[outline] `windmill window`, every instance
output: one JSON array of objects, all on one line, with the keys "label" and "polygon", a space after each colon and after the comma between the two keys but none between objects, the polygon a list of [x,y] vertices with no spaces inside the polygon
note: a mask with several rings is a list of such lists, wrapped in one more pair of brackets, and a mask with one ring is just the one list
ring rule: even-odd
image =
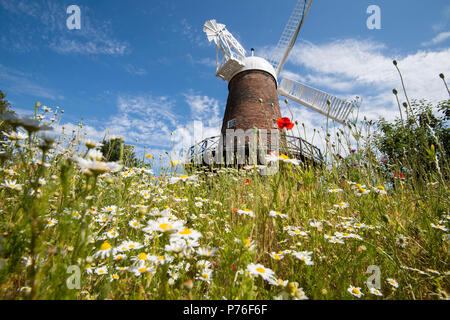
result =
[{"label": "windmill window", "polygon": [[227,129],[234,128],[236,125],[236,119],[231,119],[233,120],[229,120],[227,123]]}]

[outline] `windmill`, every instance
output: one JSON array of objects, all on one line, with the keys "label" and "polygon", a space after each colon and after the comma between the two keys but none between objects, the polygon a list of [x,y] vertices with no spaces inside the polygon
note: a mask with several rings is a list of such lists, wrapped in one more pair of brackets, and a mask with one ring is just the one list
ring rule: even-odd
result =
[{"label": "windmill", "polygon": [[[227,129],[240,129],[247,130],[251,128],[268,129],[276,128],[276,121],[281,115],[278,99],[278,95],[283,96],[327,117],[341,124],[345,124],[347,117],[354,108],[354,104],[294,80],[284,77],[279,81],[280,74],[298,37],[299,33],[312,4],[313,0],[298,0],[277,44],[274,55],[269,60],[255,56],[252,48],[252,56],[246,56],[246,51],[227,29],[225,25],[212,20],[206,21],[203,30],[206,34],[208,41],[216,43],[216,76],[228,82],[229,92],[221,132],[224,136]],[[309,149],[311,158],[316,158],[315,153],[322,157],[319,149],[296,137],[298,152]],[[202,150],[209,149],[207,138],[200,145]],[[191,146],[191,153],[195,150]],[[218,55],[220,51],[222,58]]]}]

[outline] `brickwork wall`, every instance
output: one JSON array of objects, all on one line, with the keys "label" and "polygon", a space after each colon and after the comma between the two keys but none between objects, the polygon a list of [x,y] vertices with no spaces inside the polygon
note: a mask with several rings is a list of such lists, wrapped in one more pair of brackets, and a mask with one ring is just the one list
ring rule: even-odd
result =
[{"label": "brickwork wall", "polygon": [[[236,119],[236,126],[232,129],[241,129],[246,130],[255,127],[261,129],[270,129],[274,128],[273,121],[281,117],[280,109],[278,100],[277,87],[275,80],[271,75],[263,71],[255,70],[249,70],[237,74],[229,83],[228,87],[229,91],[226,108],[221,131],[224,135],[227,128],[227,123],[229,120]],[[262,99],[262,106],[258,99]]]}]

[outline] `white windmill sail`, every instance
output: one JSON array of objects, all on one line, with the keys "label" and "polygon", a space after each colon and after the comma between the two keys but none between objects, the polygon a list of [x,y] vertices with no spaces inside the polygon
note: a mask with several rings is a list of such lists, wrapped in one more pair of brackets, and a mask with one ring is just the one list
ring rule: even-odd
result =
[{"label": "white windmill sail", "polygon": [[273,66],[277,73],[278,77],[285,63],[290,52],[294,45],[299,32],[305,18],[312,4],[313,0],[298,0],[296,5],[284,29],[280,39],[275,50],[275,54],[269,61]]},{"label": "white windmill sail", "polygon": [[[322,114],[344,125],[348,116],[354,107],[354,104],[338,98],[332,95],[293,80],[288,79],[284,77],[278,87],[278,93],[283,96],[303,105],[312,110]],[[294,45],[299,33],[301,27],[312,4],[313,0],[298,0],[278,43],[273,56],[269,61],[275,69],[278,77],[282,70],[290,52]],[[326,102],[330,100],[330,105]]]},{"label": "white windmill sail", "polygon": [[[334,96],[296,81],[285,78],[283,78],[278,89],[278,93],[281,95],[305,106],[312,110],[322,114],[342,124],[345,124],[345,120],[354,107],[352,103],[338,98]],[[330,104],[327,103],[328,100]]]},{"label": "white windmill sail", "polygon": [[209,41],[214,41],[216,45],[216,50],[220,49],[223,57],[221,61],[219,61],[218,53],[216,56],[216,75],[226,81],[229,81],[232,75],[239,69],[244,66],[243,60],[245,59],[246,51],[242,46],[226,28],[224,24],[217,23],[215,19],[205,22],[203,30],[206,34]]}]

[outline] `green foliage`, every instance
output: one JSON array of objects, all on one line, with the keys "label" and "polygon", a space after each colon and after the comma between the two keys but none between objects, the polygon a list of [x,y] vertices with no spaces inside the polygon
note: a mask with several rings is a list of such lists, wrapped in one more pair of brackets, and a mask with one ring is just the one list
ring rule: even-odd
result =
[{"label": "green foliage", "polygon": [[403,122],[399,117],[392,123],[382,119],[376,122],[376,126],[378,130],[374,142],[377,149],[388,158],[389,162],[406,165],[416,163],[421,163],[421,173],[437,170],[437,163],[445,164],[449,164],[450,136],[450,130],[448,126],[448,122],[450,118],[450,100],[442,101],[435,107],[423,100],[412,102],[412,108],[405,109],[408,118]]},{"label": "green foliage", "polygon": [[134,147],[135,146],[124,144],[122,138],[110,138],[112,139],[102,141],[102,146],[100,150],[105,157],[106,161],[123,161],[124,165],[132,167],[138,165],[139,161],[136,157]]},{"label": "green foliage", "polygon": [[[0,90],[0,117],[2,116],[9,115],[11,116],[15,115],[15,111],[10,110],[10,103],[5,99],[6,95]],[[3,141],[5,136],[1,133],[4,131],[4,132],[8,132],[12,130],[12,126],[7,122],[0,119],[0,140]]]}]

